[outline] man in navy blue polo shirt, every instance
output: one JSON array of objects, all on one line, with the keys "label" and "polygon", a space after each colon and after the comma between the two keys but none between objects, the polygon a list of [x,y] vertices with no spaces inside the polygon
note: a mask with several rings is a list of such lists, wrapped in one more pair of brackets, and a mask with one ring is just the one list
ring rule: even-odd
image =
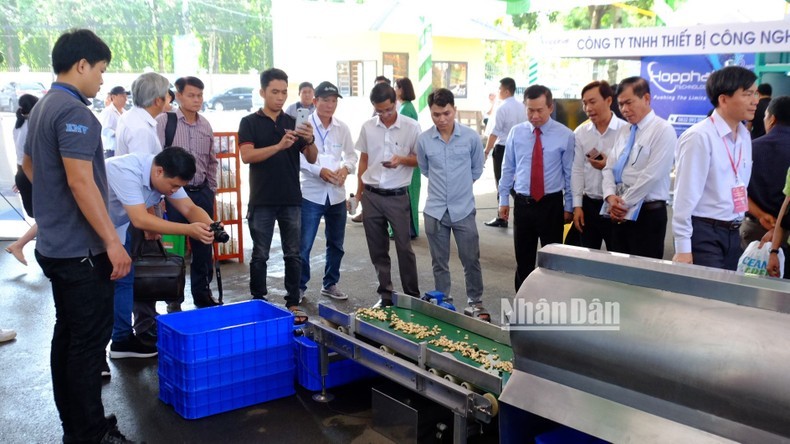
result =
[{"label": "man in navy blue polo shirt", "polygon": [[114,281],[125,276],[130,270],[131,260],[117,234],[108,213],[108,188],[101,137],[102,126],[87,106],[102,86],[102,76],[111,58],[111,51],[103,41],[89,30],[76,30],[62,34],[52,49],[53,70],[57,77],[51,88],[31,113],[23,167],[33,184],[33,203],[39,230],[35,254],[46,276],[51,280],[56,311],[56,318],[51,348],[51,368],[54,396],[63,428],[63,442],[128,442],[118,430],[114,419],[105,418],[101,395],[101,370],[113,323],[113,301]]}]

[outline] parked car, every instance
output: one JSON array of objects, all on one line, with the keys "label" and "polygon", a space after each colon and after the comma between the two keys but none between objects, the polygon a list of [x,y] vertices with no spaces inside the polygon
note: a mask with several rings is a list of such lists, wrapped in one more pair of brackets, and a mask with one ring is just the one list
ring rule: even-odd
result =
[{"label": "parked car", "polygon": [[234,109],[249,110],[253,109],[252,100],[252,96],[253,88],[249,87],[236,87],[227,90],[220,94],[214,96],[204,103],[204,109],[213,109],[219,111]]},{"label": "parked car", "polygon": [[41,82],[9,82],[0,89],[0,110],[3,110],[13,112],[18,108],[18,98],[25,94],[30,94],[40,98],[48,91]]}]

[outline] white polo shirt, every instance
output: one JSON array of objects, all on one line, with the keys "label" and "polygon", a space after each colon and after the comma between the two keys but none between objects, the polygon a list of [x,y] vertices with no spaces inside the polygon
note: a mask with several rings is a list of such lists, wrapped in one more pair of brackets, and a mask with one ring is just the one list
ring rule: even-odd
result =
[{"label": "white polo shirt", "polygon": [[494,145],[505,145],[508,136],[511,130],[514,126],[527,120],[525,105],[521,103],[512,96],[502,101],[501,105],[497,109],[495,115],[495,122],[491,133],[497,137]]},{"label": "white polo shirt", "polygon": [[332,184],[321,179],[320,173],[323,168],[335,171],[343,167],[347,168],[350,174],[355,173],[358,158],[348,126],[344,123],[333,117],[328,127],[324,127],[319,117],[314,112],[309,118],[314,130],[315,144],[317,148],[318,154],[315,164],[311,164],[307,161],[303,153],[300,154],[301,188],[303,198],[311,202],[321,205],[325,204],[328,197],[331,205],[335,205],[345,200],[345,187]]},{"label": "white polo shirt", "polygon": [[114,150],[116,145],[116,138],[115,136],[118,122],[122,114],[112,103],[101,112],[99,117],[102,127],[102,135],[103,147],[105,151],[110,150]]},{"label": "white polo shirt", "polygon": [[403,156],[416,155],[416,141],[421,131],[418,123],[414,119],[398,114],[395,122],[388,128],[382,123],[377,115],[363,124],[356,145],[357,150],[368,155],[367,169],[362,176],[363,184],[383,189],[395,189],[410,185],[414,168],[404,165],[400,165],[395,168],[385,168],[380,164],[385,161],[389,161],[393,155]]},{"label": "white polo shirt", "polygon": [[678,144],[672,226],[675,239],[675,248],[678,253],[691,253],[692,216],[703,217],[724,221],[742,220],[745,212],[735,212],[732,189],[739,184],[748,187],[752,171],[752,146],[750,134],[743,124],[739,122],[735,136],[718,112],[714,111],[712,116],[694,125],[682,134]]},{"label": "white polo shirt", "polygon": [[157,154],[162,151],[163,147],[157,135],[157,121],[143,108],[135,106],[120,117],[116,131],[116,156],[133,153],[142,153]]},{"label": "white polo shirt", "polygon": [[575,129],[575,143],[574,158],[571,176],[571,185],[573,201],[573,207],[581,207],[583,195],[596,199],[603,199],[602,170],[595,169],[588,160],[587,155],[591,150],[596,149],[599,153],[609,156],[618,130],[628,123],[612,114],[608,127],[602,135],[591,120]]}]

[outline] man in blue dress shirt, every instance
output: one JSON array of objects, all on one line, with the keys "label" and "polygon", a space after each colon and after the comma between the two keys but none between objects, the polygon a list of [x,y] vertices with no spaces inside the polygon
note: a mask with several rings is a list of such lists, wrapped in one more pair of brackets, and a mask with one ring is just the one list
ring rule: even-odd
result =
[{"label": "man in blue dress shirt", "polygon": [[542,245],[562,242],[564,223],[572,221],[572,198],[570,183],[575,141],[573,131],[552,119],[553,103],[551,90],[541,85],[533,85],[526,89],[524,96],[528,121],[513,127],[507,138],[499,190],[499,217],[505,220],[509,217],[509,198],[511,189],[515,190],[514,219],[514,243],[517,266],[515,278],[515,290],[519,289],[522,283],[535,267],[538,238]]},{"label": "man in blue dress shirt", "polygon": [[490,321],[490,316],[483,307],[481,301],[483,290],[482,274],[479,259],[479,237],[475,221],[476,211],[472,184],[482,175],[484,156],[481,140],[474,130],[455,122],[456,109],[452,92],[441,87],[427,97],[434,126],[420,135],[417,142],[417,158],[422,174],[428,178],[428,196],[424,210],[425,228],[432,260],[435,288],[450,297],[451,283],[449,267],[450,243],[450,232],[454,235],[460,259],[464,269],[467,298],[471,313],[482,320]]}]

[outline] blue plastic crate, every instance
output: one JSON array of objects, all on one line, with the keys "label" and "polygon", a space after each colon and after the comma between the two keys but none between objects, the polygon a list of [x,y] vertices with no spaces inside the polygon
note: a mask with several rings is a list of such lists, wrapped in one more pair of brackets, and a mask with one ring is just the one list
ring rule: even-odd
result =
[{"label": "blue plastic crate", "polygon": [[293,367],[279,373],[238,383],[215,387],[203,390],[191,391],[181,389],[171,382],[160,376],[159,382],[160,388],[159,398],[165,403],[173,406],[176,412],[186,419],[196,419],[289,396],[295,393],[294,382],[294,368]]},{"label": "blue plastic crate", "polygon": [[167,353],[159,353],[159,376],[185,391],[201,390],[245,381],[278,373],[293,367],[294,351],[291,345],[245,353],[237,355],[189,364],[184,363]]},{"label": "blue plastic crate", "polygon": [[[294,342],[296,362],[296,373],[298,383],[307,390],[316,391],[321,390],[320,355],[318,344],[305,337],[295,337]],[[360,380],[376,377],[377,373],[350,359],[343,359],[329,363],[325,387],[330,388],[347,384]]]},{"label": "blue plastic crate", "polygon": [[254,300],[239,303],[157,316],[158,328],[158,340],[157,345],[160,353],[167,353],[175,359],[187,364],[267,349],[290,345],[293,337],[293,315],[287,310],[261,300]]},{"label": "blue plastic crate", "polygon": [[535,437],[535,444],[567,444],[571,443],[576,444],[608,444],[608,442],[569,427],[561,426],[553,430],[539,435]]}]

